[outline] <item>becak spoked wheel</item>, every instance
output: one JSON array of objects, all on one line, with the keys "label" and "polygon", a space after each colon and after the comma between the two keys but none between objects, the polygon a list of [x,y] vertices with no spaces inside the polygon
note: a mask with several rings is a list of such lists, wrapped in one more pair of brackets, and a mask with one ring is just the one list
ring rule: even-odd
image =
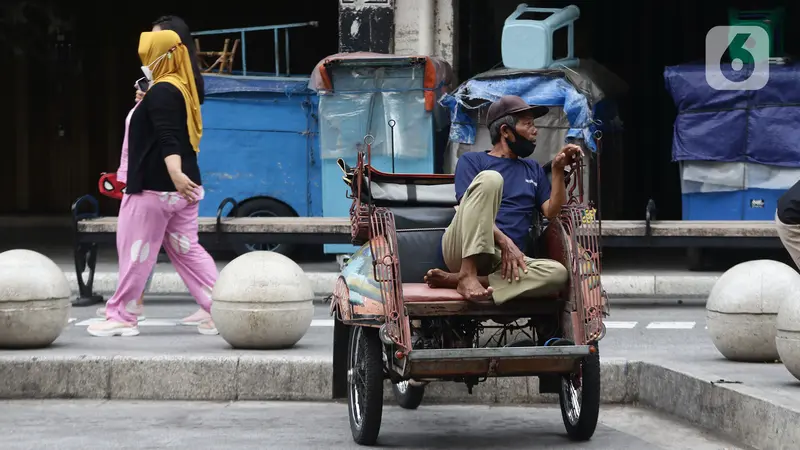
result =
[{"label": "becak spoked wheel", "polygon": [[374,445],[379,435],[382,417],[384,373],[382,355],[382,344],[378,336],[378,330],[371,327],[353,326],[350,333],[347,377],[348,385],[348,407],[351,431],[355,442],[360,445]]},{"label": "becak spoked wheel", "polygon": [[595,352],[581,359],[578,370],[571,374],[564,375],[561,380],[561,389],[559,393],[559,398],[562,417],[569,439],[576,441],[589,441],[594,434],[598,420],[600,403],[600,366],[599,353]]},{"label": "becak spoked wheel", "polygon": [[405,409],[413,410],[419,407],[424,397],[425,387],[411,384],[409,380],[406,380],[392,385],[392,390],[395,398],[399,406]]}]

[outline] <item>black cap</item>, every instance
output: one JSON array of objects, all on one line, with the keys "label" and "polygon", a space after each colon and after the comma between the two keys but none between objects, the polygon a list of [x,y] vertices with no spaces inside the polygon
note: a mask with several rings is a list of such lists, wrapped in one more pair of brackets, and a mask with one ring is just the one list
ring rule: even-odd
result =
[{"label": "black cap", "polygon": [[501,97],[490,105],[487,116],[487,126],[491,126],[493,122],[507,115],[528,111],[532,111],[535,119],[543,116],[549,112],[549,108],[545,106],[528,105],[521,97],[513,95],[507,95]]}]

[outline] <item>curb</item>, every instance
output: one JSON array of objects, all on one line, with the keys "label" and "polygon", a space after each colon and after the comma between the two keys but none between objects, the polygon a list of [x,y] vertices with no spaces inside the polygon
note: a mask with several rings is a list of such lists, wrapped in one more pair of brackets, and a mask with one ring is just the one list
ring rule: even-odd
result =
[{"label": "curb", "polygon": [[176,355],[144,357],[130,356],[14,356],[0,356],[0,399],[45,399],[59,398],[149,400],[192,400],[215,401],[254,400],[304,400],[309,401],[330,400],[332,391],[332,362],[321,358],[249,356],[180,356]]},{"label": "curb", "polygon": [[[332,401],[332,360],[324,358],[256,356],[156,356],[152,357],[120,356],[44,356],[0,355],[0,399],[92,399],[225,401],[256,400]],[[635,404],[677,417],[709,431],[722,434],[743,444],[762,449],[796,448],[800,438],[800,409],[781,406],[760,397],[753,389],[741,384],[719,384],[714,376],[697,376],[647,362],[610,359],[602,361],[601,400],[603,404]],[[431,383],[426,390],[424,404],[529,404],[558,403],[557,394],[538,394],[538,378],[491,378],[475,387],[473,395],[469,395],[462,384],[449,382]],[[394,402],[387,382],[385,396],[388,405]]]},{"label": "curb", "polygon": [[726,384],[718,377],[691,375],[682,371],[643,362],[636,363],[639,380],[636,403],[685,420],[710,431],[724,434],[740,443],[760,449],[782,449],[797,448],[800,441],[800,430],[796,425],[800,420],[800,409],[779,405],[760,397],[757,392],[743,384]]},{"label": "curb", "polygon": [[[602,275],[603,285],[610,297],[624,298],[630,297],[707,297],[720,275],[660,275],[644,274],[642,275]],[[156,272],[149,293],[161,295],[189,295],[188,290],[176,272]],[[316,296],[326,297],[332,294],[335,283],[339,275],[337,272],[306,272]],[[94,288],[95,293],[106,296],[112,295],[116,287],[118,276],[116,272],[99,272],[95,273]],[[75,272],[65,272],[68,282],[72,285],[73,293],[77,294],[77,278]]]},{"label": "curb", "polygon": [[[64,399],[187,400],[207,401],[268,400],[333,401],[332,359],[302,357],[238,356],[32,356],[0,356],[0,399]],[[491,378],[475,387],[471,396],[463,384],[449,382],[433,383],[426,388],[425,402],[429,404],[507,404],[558,403],[557,394],[538,394],[538,378]],[[635,399],[631,379],[634,374],[626,360],[615,360],[602,362],[602,401],[607,404],[630,403]],[[394,401],[388,379],[384,390],[386,401]]]}]

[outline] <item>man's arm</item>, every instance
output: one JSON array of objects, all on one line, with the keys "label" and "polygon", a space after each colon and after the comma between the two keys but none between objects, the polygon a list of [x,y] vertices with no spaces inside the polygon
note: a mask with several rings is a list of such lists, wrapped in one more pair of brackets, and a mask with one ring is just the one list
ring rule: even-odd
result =
[{"label": "man's arm", "polygon": [[562,208],[566,201],[565,175],[563,169],[561,170],[554,170],[552,173],[552,179],[550,195],[541,208],[544,216],[551,220],[560,214]]},{"label": "man's arm", "polygon": [[547,184],[547,179],[543,169],[539,166],[540,180],[545,181],[539,185],[550,190],[549,195],[543,192],[548,198],[543,202],[540,201],[542,214],[546,217],[551,220],[558,216],[562,208],[567,201],[564,170],[566,165],[582,157],[582,151],[579,146],[572,144],[567,144],[553,159],[551,174],[552,182]]},{"label": "man's arm", "polygon": [[506,244],[509,238],[498,228],[496,224],[494,224],[493,227],[493,232],[494,242],[502,247],[505,243]]}]

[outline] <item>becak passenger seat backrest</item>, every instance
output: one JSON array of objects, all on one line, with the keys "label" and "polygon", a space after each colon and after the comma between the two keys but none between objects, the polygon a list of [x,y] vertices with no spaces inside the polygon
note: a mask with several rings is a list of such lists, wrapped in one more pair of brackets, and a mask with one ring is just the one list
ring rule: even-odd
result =
[{"label": "becak passenger seat backrest", "polygon": [[[395,215],[395,225],[397,230],[428,228],[446,228],[454,217],[456,204],[454,178],[453,174],[394,174],[381,172],[369,166],[364,166],[368,175],[362,175],[361,202],[371,204],[376,207],[385,207]],[[345,183],[352,187],[356,182],[356,171],[339,158],[338,163],[344,174]]]},{"label": "becak passenger seat backrest", "polygon": [[426,229],[403,229],[397,231],[398,258],[400,262],[401,283],[424,283],[424,277],[429,269],[438,268],[447,271],[441,254],[441,240],[446,228],[430,228]]},{"label": "becak passenger seat backrest", "polygon": [[369,188],[373,205],[377,207],[386,207],[394,213],[396,230],[403,230],[437,228],[447,228],[455,214],[455,207],[458,203],[455,194],[454,176],[445,174],[386,174],[370,168],[370,179]]},{"label": "becak passenger seat backrest", "polygon": [[[366,165],[365,170],[369,176],[362,175],[361,202],[388,209],[394,214],[397,244],[397,256],[400,262],[401,283],[423,283],[426,272],[434,268],[446,270],[442,256],[441,247],[442,236],[455,214],[456,199],[455,194],[454,176],[447,174],[391,174],[378,171]],[[337,161],[344,174],[344,182],[350,186],[355,194],[356,171],[341,160]]]}]

